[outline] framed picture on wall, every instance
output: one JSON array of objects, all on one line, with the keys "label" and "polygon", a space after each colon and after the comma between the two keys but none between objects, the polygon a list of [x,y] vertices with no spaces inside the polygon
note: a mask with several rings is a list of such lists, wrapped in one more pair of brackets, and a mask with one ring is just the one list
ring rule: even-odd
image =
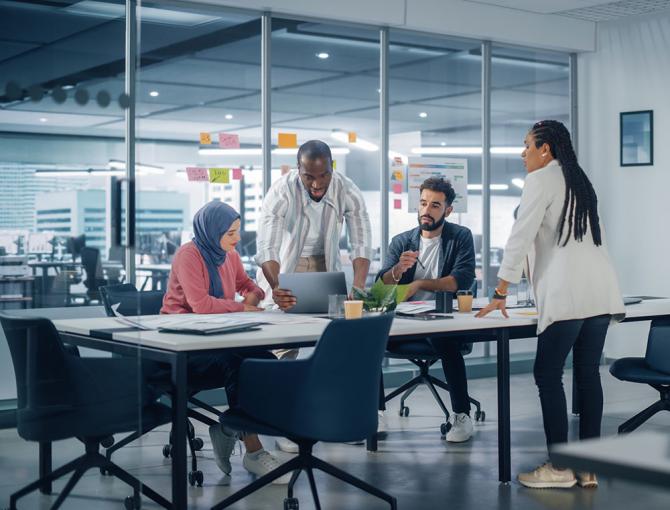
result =
[{"label": "framed picture on wall", "polygon": [[644,166],[653,165],[653,110],[646,110],[644,111],[620,112],[620,166]]}]

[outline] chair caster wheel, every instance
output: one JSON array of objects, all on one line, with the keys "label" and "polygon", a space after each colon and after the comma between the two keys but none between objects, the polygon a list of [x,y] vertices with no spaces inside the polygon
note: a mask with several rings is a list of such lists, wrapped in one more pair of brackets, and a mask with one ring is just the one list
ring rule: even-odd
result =
[{"label": "chair caster wheel", "polygon": [[448,422],[444,423],[443,422],[440,426],[440,432],[443,439],[446,438],[446,434],[448,433],[452,426],[452,424]]},{"label": "chair caster wheel", "polygon": [[285,498],[284,503],[284,510],[299,510],[299,503],[297,498]]},{"label": "chair caster wheel", "polygon": [[191,486],[195,486],[202,487],[203,482],[204,480],[204,476],[202,472],[203,471],[198,470],[196,471],[190,471],[188,475],[188,481]]},{"label": "chair caster wheel", "polygon": [[100,445],[106,449],[109,448],[114,445],[115,441],[114,437],[111,435],[106,437],[100,441]]},{"label": "chair caster wheel", "polygon": [[485,420],[486,414],[485,416],[485,411],[477,411],[475,414],[475,421],[482,422],[486,421]]},{"label": "chair caster wheel", "polygon": [[167,444],[169,445],[164,445],[162,453],[163,453],[164,458],[170,458],[171,454],[171,445]]},{"label": "chair caster wheel", "polygon": [[204,446],[204,441],[200,438],[195,438],[193,441],[193,447],[195,451],[201,451]]},{"label": "chair caster wheel", "polygon": [[410,411],[409,407],[405,406],[403,406],[400,408],[399,415],[402,417],[408,417],[410,413]]},{"label": "chair caster wheel", "polygon": [[129,496],[125,498],[124,502],[124,506],[126,510],[139,510],[141,507],[141,499],[138,493],[137,495],[133,496]]},{"label": "chair caster wheel", "polygon": [[110,475],[110,472],[104,467],[100,467],[99,469],[100,473],[102,476],[106,476]]}]

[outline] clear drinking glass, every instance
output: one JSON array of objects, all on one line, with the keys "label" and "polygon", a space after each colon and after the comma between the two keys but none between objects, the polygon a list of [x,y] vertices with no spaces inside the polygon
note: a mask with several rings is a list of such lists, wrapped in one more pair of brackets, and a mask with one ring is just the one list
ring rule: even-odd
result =
[{"label": "clear drinking glass", "polygon": [[529,283],[527,277],[522,277],[517,285],[517,304],[520,306],[530,306],[530,296]]},{"label": "clear drinking glass", "polygon": [[344,316],[344,302],[348,299],[346,295],[333,294],[328,296],[328,317],[332,319],[343,318]]}]

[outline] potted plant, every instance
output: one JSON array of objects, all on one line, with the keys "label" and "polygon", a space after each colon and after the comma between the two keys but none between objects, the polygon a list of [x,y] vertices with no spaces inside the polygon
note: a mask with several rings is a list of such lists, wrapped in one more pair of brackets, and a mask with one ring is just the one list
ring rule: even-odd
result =
[{"label": "potted plant", "polygon": [[366,290],[353,287],[353,297],[363,301],[364,310],[371,312],[390,312],[396,309],[397,304],[405,300],[407,293],[408,285],[390,285],[384,284],[380,278],[373,285],[370,289]]}]

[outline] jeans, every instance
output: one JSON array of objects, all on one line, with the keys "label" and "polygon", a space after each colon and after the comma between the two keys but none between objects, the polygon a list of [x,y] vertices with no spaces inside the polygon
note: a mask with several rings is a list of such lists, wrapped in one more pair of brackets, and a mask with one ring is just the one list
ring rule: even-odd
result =
[{"label": "jeans", "polygon": [[470,404],[468,396],[467,379],[464,359],[461,350],[461,343],[452,339],[431,339],[431,343],[441,359],[446,381],[450,388],[450,395],[453,413],[464,413],[469,414],[470,410]]},{"label": "jeans", "polygon": [[573,363],[580,409],[579,438],[584,439],[600,436],[603,405],[603,395],[599,371],[599,364],[611,315],[603,315],[585,319],[561,321],[551,324],[538,337],[538,344],[534,367],[534,378],[538,387],[547,446],[568,442],[568,420],[566,399],[562,381],[563,369],[568,353],[573,349]]}]

